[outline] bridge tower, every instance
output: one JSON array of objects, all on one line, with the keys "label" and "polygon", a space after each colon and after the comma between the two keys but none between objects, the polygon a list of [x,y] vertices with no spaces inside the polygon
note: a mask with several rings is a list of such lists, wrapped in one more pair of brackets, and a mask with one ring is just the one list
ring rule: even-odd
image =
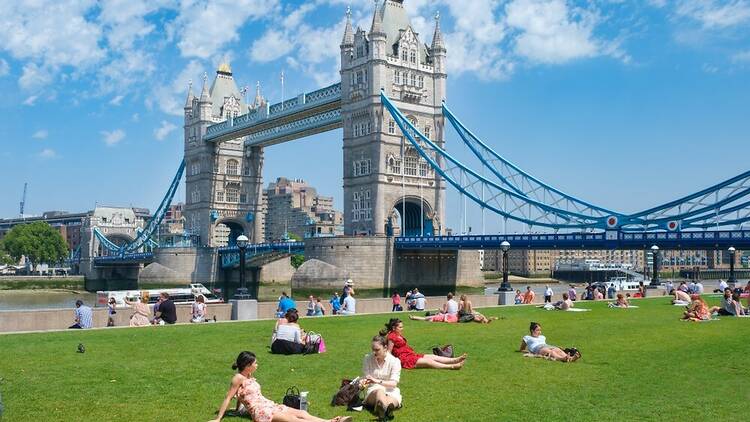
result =
[{"label": "bridge tower", "polygon": [[245,137],[219,143],[203,142],[207,126],[232,119],[253,109],[267,106],[266,100],[261,96],[259,84],[256,90],[256,96],[253,104],[246,103],[235,82],[229,65],[225,63],[219,66],[210,89],[207,84],[207,76],[204,75],[203,86],[199,97],[194,96],[190,86],[184,110],[184,154],[186,162],[186,185],[185,226],[187,231],[198,239],[199,245],[213,247],[231,245],[242,232],[253,242],[263,242],[262,189],[262,174],[263,152],[261,147],[244,148]]},{"label": "bridge tower", "polygon": [[445,185],[441,179],[401,134],[400,130],[381,103],[380,98],[381,88],[425,135],[442,147],[444,143],[442,105],[446,92],[446,52],[437,15],[432,45],[424,44],[411,25],[402,0],[386,0],[380,5],[376,4],[370,31],[352,30],[349,11],[340,50],[341,54],[343,149],[344,211],[345,233],[349,235],[435,235],[444,231]]}]

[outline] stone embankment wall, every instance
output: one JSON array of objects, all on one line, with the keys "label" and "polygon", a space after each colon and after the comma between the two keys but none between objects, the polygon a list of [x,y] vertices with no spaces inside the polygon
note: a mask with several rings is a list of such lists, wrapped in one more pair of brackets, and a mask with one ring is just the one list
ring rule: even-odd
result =
[{"label": "stone embankment wall", "polygon": [[[36,331],[47,330],[65,329],[74,324],[74,309],[64,309],[21,310],[5,311],[0,311],[0,332]],[[207,315],[211,318],[215,315],[218,321],[226,321],[231,319],[231,304],[207,304]],[[94,313],[93,327],[107,327],[108,313],[107,308],[97,307],[93,309]],[[115,326],[128,326],[130,317],[133,312],[128,308],[118,308],[114,317]],[[176,305],[178,323],[190,322],[191,317],[191,305]]]}]

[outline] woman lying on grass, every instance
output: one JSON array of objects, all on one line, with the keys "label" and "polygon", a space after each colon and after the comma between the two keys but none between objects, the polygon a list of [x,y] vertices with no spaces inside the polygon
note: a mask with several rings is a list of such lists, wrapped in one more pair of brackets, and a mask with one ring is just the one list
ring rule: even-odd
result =
[{"label": "woman lying on grass", "polygon": [[453,293],[448,293],[446,302],[443,305],[438,314],[426,317],[419,317],[412,315],[409,316],[410,319],[415,320],[436,322],[457,323],[458,321],[458,313],[459,307],[457,302],[452,298],[454,297]]},{"label": "woman lying on grass", "polygon": [[[304,411],[277,404],[262,396],[260,386],[253,376],[258,366],[255,354],[244,350],[238,356],[232,368],[238,371],[232,379],[230,387],[214,421],[220,421],[224,415],[232,399],[236,395],[238,399],[248,410],[254,422],[327,422],[327,420],[313,416]],[[337,416],[329,422],[351,422],[353,418]]]},{"label": "woman lying on grass", "polygon": [[403,330],[403,324],[401,320],[393,317],[385,326],[386,328],[380,331],[380,335],[386,337],[388,341],[388,349],[391,354],[400,360],[402,368],[406,369],[419,368],[450,369],[461,369],[465,362],[466,354],[456,358],[443,357],[434,355],[417,354],[407,343],[406,339],[402,336]]},{"label": "woman lying on grass", "polygon": [[541,334],[541,325],[535,322],[530,322],[530,334],[523,337],[519,352],[524,352],[528,351],[529,353],[549,359],[564,362],[573,362],[579,359],[581,356],[580,352],[574,349],[574,353],[571,355],[567,353],[558,347],[546,344],[546,337]]}]

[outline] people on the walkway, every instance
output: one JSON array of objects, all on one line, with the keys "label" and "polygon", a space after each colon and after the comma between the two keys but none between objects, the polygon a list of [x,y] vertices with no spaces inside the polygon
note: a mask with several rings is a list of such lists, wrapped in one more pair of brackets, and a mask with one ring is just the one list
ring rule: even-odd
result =
[{"label": "people on the walkway", "polygon": [[201,294],[199,294],[192,305],[191,318],[191,323],[198,323],[206,321],[206,317],[207,307],[205,303],[205,297]]},{"label": "people on the walkway", "polygon": [[315,304],[313,316],[324,316],[325,314],[325,309],[323,304],[320,299],[320,297],[316,297],[315,300]]},{"label": "people on the walkway", "polygon": [[298,323],[299,316],[297,310],[293,308],[286,313],[284,318],[278,321],[272,337],[271,352],[275,354],[282,354],[286,355],[295,354],[302,354],[304,350],[305,335]]},{"label": "people on the walkway", "polygon": [[314,316],[315,314],[315,299],[313,295],[310,295],[308,298],[307,309],[306,316]]},{"label": "people on the walkway", "polygon": [[160,292],[161,303],[159,304],[159,308],[156,313],[155,324],[163,325],[166,324],[175,324],[177,320],[176,307],[174,303],[167,292]]},{"label": "people on the walkway", "polygon": [[398,385],[400,380],[401,366],[400,360],[388,352],[388,340],[383,335],[376,335],[371,342],[371,352],[364,357],[362,375],[362,384],[365,388],[364,403],[373,408],[376,415],[380,420],[389,420],[393,418],[393,411],[401,406],[402,397]]},{"label": "people on the walkway", "polygon": [[394,291],[391,297],[392,301],[392,312],[400,311],[402,310],[401,303],[401,298],[398,292]]},{"label": "people on the walkway", "polygon": [[340,301],[341,301],[342,305],[347,296],[355,294],[354,293],[354,286],[353,288],[354,283],[352,279],[347,279],[344,286],[342,290],[342,293]]},{"label": "people on the walkway", "polygon": [[285,291],[283,291],[279,299],[277,307],[277,317],[283,317],[289,309],[296,308],[296,304],[294,300],[289,297]]},{"label": "people on the walkway", "polygon": [[352,315],[356,314],[356,301],[354,297],[354,292],[352,289],[343,300],[342,308],[339,310],[339,314],[344,315]]},{"label": "people on the walkway", "polygon": [[519,304],[523,304],[523,300],[524,300],[522,292],[520,290],[516,290],[516,294],[514,298],[514,304],[518,305]]},{"label": "people on the walkway", "polygon": [[645,286],[643,281],[641,281],[639,282],[638,293],[639,293],[641,298],[643,298],[647,297],[647,291],[646,286]]},{"label": "people on the walkway", "polygon": [[471,321],[486,324],[498,319],[497,317],[488,318],[474,309],[472,303],[465,294],[461,294],[459,302],[459,309],[458,313],[460,322],[470,322],[466,316],[470,316],[472,317]]},{"label": "people on the walkway", "polygon": [[152,322],[149,320],[150,312],[148,304],[149,302],[149,293],[146,291],[141,291],[140,300],[130,302],[126,297],[125,303],[133,309],[133,313],[131,316],[129,325],[132,327],[145,326],[149,326]]},{"label": "people on the walkway", "polygon": [[577,292],[575,286],[572,284],[569,285],[568,295],[570,300],[572,301],[576,301],[577,299]]},{"label": "people on the walkway", "polygon": [[87,329],[92,328],[93,324],[93,313],[92,309],[88,306],[84,305],[83,301],[79,299],[75,303],[76,308],[74,312],[74,324],[69,327],[71,329]]},{"label": "people on the walkway", "polygon": [[465,362],[467,355],[465,354],[455,358],[451,358],[432,355],[417,354],[408,344],[406,339],[403,336],[403,322],[397,318],[392,318],[385,326],[385,330],[381,330],[380,335],[385,336],[388,341],[388,349],[391,354],[400,360],[402,368],[406,369],[419,368],[452,369],[461,369]]},{"label": "people on the walkway", "polygon": [[238,371],[233,377],[225,398],[220,407],[215,421],[220,421],[223,417],[233,398],[237,397],[238,401],[247,409],[254,422],[351,422],[352,418],[348,416],[340,416],[327,420],[316,417],[303,410],[299,410],[275,403],[262,395],[261,388],[254,376],[258,366],[255,354],[248,351],[243,351],[238,356],[232,368]]},{"label": "people on the walkway", "polygon": [[116,300],[114,297],[110,297],[107,305],[108,311],[108,321],[107,326],[110,327],[115,325],[114,320],[114,316],[116,313]]},{"label": "people on the walkway", "polygon": [[410,311],[415,310],[415,300],[413,296],[413,290],[408,290],[404,296],[405,303],[407,307],[407,311]]},{"label": "people on the walkway", "polygon": [[607,290],[607,297],[608,299],[612,299],[615,298],[616,292],[616,288],[614,284],[615,283],[610,283],[610,285]]},{"label": "people on the walkway", "polygon": [[546,285],[545,287],[544,298],[544,303],[551,303],[552,301],[553,291],[549,285]]},{"label": "people on the walkway", "polygon": [[594,291],[594,300],[602,300],[604,299],[604,295],[603,294],[600,290],[595,288]]},{"label": "people on the walkway", "polygon": [[436,322],[457,323],[458,321],[458,311],[459,307],[457,302],[454,299],[453,293],[448,293],[446,302],[442,306],[438,313],[435,315],[422,317],[411,315],[409,317],[410,319],[415,320]]},{"label": "people on the walkway", "polygon": [[720,278],[720,282],[718,288],[713,290],[714,293],[723,293],[729,286],[727,282],[725,280],[721,279]]},{"label": "people on the walkway", "polygon": [[341,307],[341,302],[339,297],[338,292],[334,292],[333,295],[329,301],[330,304],[332,309],[332,315],[336,315],[338,314]]},{"label": "people on the walkway", "polygon": [[572,356],[558,347],[549,345],[546,342],[546,337],[542,334],[541,325],[535,322],[530,322],[530,334],[523,337],[519,351],[524,352],[528,351],[529,353],[550,359],[565,362],[572,362],[578,360],[580,357],[580,353],[576,351]]},{"label": "people on the walkway", "polygon": [[525,304],[530,304],[534,303],[535,295],[535,294],[529,285],[526,288],[526,292],[524,293],[523,302]]},{"label": "people on the walkway", "polygon": [[668,280],[666,284],[665,285],[665,292],[669,293],[670,292],[674,289],[674,286],[672,280]]}]

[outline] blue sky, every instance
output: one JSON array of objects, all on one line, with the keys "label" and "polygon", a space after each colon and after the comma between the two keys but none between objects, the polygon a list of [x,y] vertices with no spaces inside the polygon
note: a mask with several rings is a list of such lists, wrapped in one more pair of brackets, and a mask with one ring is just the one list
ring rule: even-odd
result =
[{"label": "blue sky", "polygon": [[[652,0],[648,1],[474,0],[470,2],[405,0],[413,25],[427,44],[431,41],[434,14],[439,10],[448,50],[448,104],[471,129],[511,161],[558,188],[605,207],[629,213],[675,198],[747,170],[750,154],[750,0]],[[318,0],[314,1],[238,0],[209,2],[194,0],[42,1],[5,3],[0,14],[0,128],[0,217],[16,216],[24,182],[30,183],[26,213],[38,214],[53,209],[76,211],[91,209],[96,203],[156,208],[182,156],[181,112],[188,80],[199,81],[204,70],[212,74],[217,64],[227,57],[240,85],[254,86],[257,80],[272,103],[281,99],[279,73],[284,69],[286,95],[315,89],[336,80],[345,8],[351,4],[355,24],[368,28],[373,4],[368,0]],[[341,204],[341,132],[336,131],[265,149],[265,182],[280,176],[304,178]],[[448,225],[456,228],[459,206],[457,195],[449,191]],[[459,157],[467,157],[453,132],[448,134],[448,149]],[[480,232],[479,211],[471,208],[469,225]],[[487,232],[497,228],[497,218],[487,216]]]}]

